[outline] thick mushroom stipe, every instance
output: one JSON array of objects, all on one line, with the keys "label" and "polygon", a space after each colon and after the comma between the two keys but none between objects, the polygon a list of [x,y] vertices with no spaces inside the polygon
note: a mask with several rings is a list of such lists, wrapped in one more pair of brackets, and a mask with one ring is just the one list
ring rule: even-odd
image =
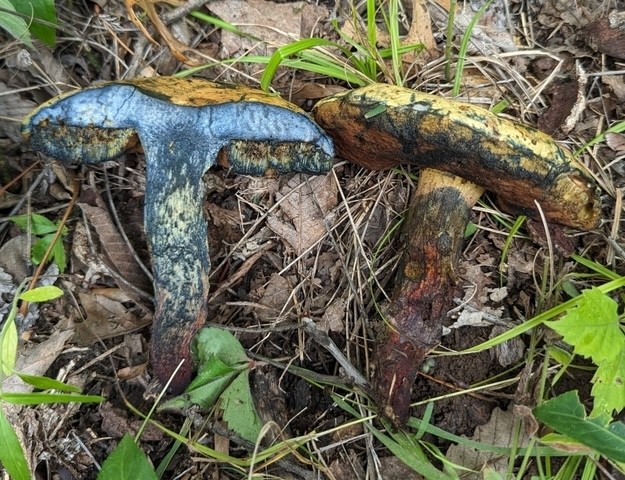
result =
[{"label": "thick mushroom stipe", "polygon": [[549,136],[530,127],[499,117],[480,107],[395,86],[376,84],[333,96],[320,101],[314,108],[316,122],[334,138],[338,156],[372,169],[387,169],[403,163],[445,171],[469,180],[497,194],[503,207],[516,214],[538,215],[535,200],[539,203],[548,221],[586,230],[597,226],[600,216],[600,204],[597,186],[578,166],[570,153],[561,147]]},{"label": "thick mushroom stipe", "polygon": [[202,178],[204,172],[216,163],[220,150],[232,172],[261,175],[268,171],[320,173],[331,169],[334,154],[332,141],[303,111],[278,97],[245,87],[226,86],[196,79],[159,78],[110,83],[57,97],[36,109],[23,123],[22,133],[34,148],[70,164],[96,164],[119,156],[139,140],[145,152],[146,166],[145,224],[152,260],[156,306],[151,352],[155,372],[162,383],[169,380],[180,361],[185,361],[171,384],[172,391],[179,392],[190,382],[193,366],[190,350],[191,339],[207,318],[206,299],[209,292],[208,275],[210,271],[206,220],[202,212],[204,189]]}]

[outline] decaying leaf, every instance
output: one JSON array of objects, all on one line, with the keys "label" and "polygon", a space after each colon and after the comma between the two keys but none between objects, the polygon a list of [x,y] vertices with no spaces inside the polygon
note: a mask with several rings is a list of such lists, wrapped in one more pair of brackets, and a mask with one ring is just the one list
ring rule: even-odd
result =
[{"label": "decaying leaf", "polygon": [[142,290],[147,291],[151,291],[151,283],[139,266],[133,256],[130,250],[130,246],[125,241],[115,226],[108,211],[100,205],[94,206],[84,203],[78,204],[94,228],[94,233],[98,236],[102,248],[111,264],[110,266],[114,269],[126,280],[131,284]]},{"label": "decaying leaf", "polygon": [[[521,447],[528,446],[529,436],[523,428],[517,442],[515,438],[514,422],[515,418],[512,412],[494,408],[490,420],[484,425],[477,427],[471,440],[500,447],[510,447],[514,445]],[[458,465],[478,472],[487,465],[505,475],[509,460],[508,456],[482,451],[463,445],[456,444],[449,447],[446,454],[447,458]],[[477,480],[482,478],[479,473],[469,474],[463,472],[462,479],[467,480]]]},{"label": "decaying leaf", "polygon": [[323,315],[319,326],[324,332],[328,333],[329,331],[336,332],[340,332],[344,330],[345,326],[345,320],[347,304],[347,300],[341,297],[336,299],[328,306]]},{"label": "decaying leaf", "polygon": [[327,18],[328,14],[327,8],[321,5],[314,5],[301,1],[280,4],[263,0],[218,0],[212,2],[208,5],[211,11],[223,20],[232,24],[250,37],[246,37],[223,30],[221,35],[222,47],[226,56],[233,56],[244,51],[248,54],[251,50],[256,54],[266,55],[273,49],[298,39],[310,37],[313,29],[320,19]]},{"label": "decaying leaf", "polygon": [[294,287],[283,277],[274,272],[265,288],[259,303],[268,309],[259,309],[255,312],[263,320],[274,320],[278,317],[288,312],[292,304],[291,293]]},{"label": "decaying leaf", "polygon": [[290,222],[283,221],[275,216],[268,217],[267,224],[274,232],[282,237],[295,251],[299,255],[318,242],[327,233],[326,217],[337,203],[337,187],[331,175],[319,176],[306,180],[298,174],[291,179],[288,183],[276,196],[281,200],[281,210]]},{"label": "decaying leaf", "polygon": [[134,331],[151,323],[152,319],[150,315],[146,315],[140,318],[119,301],[100,294],[90,293],[78,293],[81,306],[85,312],[85,320],[75,325],[78,342],[82,345],[92,345],[95,341],[122,335]]}]

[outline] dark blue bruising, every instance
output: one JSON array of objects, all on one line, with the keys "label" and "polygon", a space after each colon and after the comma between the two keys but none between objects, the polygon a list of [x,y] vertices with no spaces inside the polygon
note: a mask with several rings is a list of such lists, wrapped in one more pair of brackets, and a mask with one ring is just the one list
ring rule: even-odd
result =
[{"label": "dark blue bruising", "polygon": [[[146,156],[167,158],[167,165],[148,163],[146,172],[145,213],[145,226],[153,261],[155,296],[156,300],[164,298],[161,308],[165,314],[160,318],[160,324],[155,326],[155,338],[170,327],[179,326],[195,320],[207,297],[208,276],[210,272],[210,261],[208,245],[208,225],[203,213],[204,190],[201,178],[204,171],[204,157],[196,153],[189,156],[186,148],[179,148],[183,143],[173,140],[169,142],[151,143],[146,150]],[[201,146],[217,154],[217,149],[206,144]],[[183,191],[189,193],[183,199],[175,196]],[[175,168],[181,164],[184,168]]]},{"label": "dark blue bruising", "polygon": [[[164,129],[177,128],[178,138],[182,141],[183,135],[190,141],[186,146],[187,150],[197,152],[198,139],[208,137],[212,145],[216,142],[222,145],[232,140],[281,141],[306,142],[315,144],[329,156],[335,156],[331,139],[303,113],[294,112],[284,108],[255,102],[228,103],[198,107],[176,105],[144,94],[131,85],[110,85],[102,87],[84,90],[43,108],[32,116],[29,123],[23,127],[24,133],[32,133],[40,123],[78,127],[100,127],[108,129],[131,129],[137,132],[144,148],[148,142],[158,138],[157,134]],[[215,158],[210,151],[206,153],[206,169],[213,165]],[[74,161],[70,158],[63,158],[62,152],[57,149],[52,152],[65,161]]]}]

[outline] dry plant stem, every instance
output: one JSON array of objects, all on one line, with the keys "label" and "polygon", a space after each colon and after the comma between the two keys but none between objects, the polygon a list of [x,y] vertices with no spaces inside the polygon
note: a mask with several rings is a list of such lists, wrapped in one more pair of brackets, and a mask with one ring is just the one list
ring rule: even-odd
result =
[{"label": "dry plant stem", "polygon": [[483,188],[459,177],[427,168],[422,173],[403,228],[401,243],[405,245],[391,302],[386,312],[386,320],[389,324],[387,336],[378,345],[374,359],[375,370],[374,391],[383,413],[397,425],[405,424],[408,418],[412,388],[420,365],[428,351],[440,342],[442,331],[442,322],[451,306],[456,279],[456,267],[462,249],[464,233],[468,222],[471,209],[483,192]]}]

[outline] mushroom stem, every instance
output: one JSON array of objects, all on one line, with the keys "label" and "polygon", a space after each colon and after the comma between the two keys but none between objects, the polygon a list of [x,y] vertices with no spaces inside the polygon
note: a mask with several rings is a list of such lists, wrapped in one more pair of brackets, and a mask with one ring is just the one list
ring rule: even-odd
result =
[{"label": "mushroom stem", "polygon": [[408,417],[412,387],[421,363],[428,351],[439,343],[442,333],[442,323],[450,307],[457,277],[456,268],[462,247],[464,234],[472,208],[483,192],[483,188],[457,176],[426,168],[421,172],[417,188],[407,214],[401,241],[405,245],[400,262],[395,289],[385,316],[389,326],[386,336],[376,349],[374,360],[375,371],[374,388],[378,403],[384,414],[397,425],[404,424]]},{"label": "mushroom stem", "polygon": [[[160,163],[148,163],[146,171],[145,218],[146,233],[152,258],[159,261],[153,261],[155,304],[155,321],[153,327],[151,346],[151,360],[155,373],[164,382],[170,379],[170,390],[180,393],[191,380],[193,368],[190,345],[193,337],[206,321],[207,315],[206,301],[210,288],[208,279],[211,268],[208,244],[208,225],[203,210],[205,190],[201,179],[206,167],[204,158],[216,155],[216,148],[207,143],[190,152],[184,143],[186,142],[145,142],[148,156],[160,159]],[[175,377],[170,378],[180,361],[184,360]],[[195,143],[202,143],[200,138]]]}]

